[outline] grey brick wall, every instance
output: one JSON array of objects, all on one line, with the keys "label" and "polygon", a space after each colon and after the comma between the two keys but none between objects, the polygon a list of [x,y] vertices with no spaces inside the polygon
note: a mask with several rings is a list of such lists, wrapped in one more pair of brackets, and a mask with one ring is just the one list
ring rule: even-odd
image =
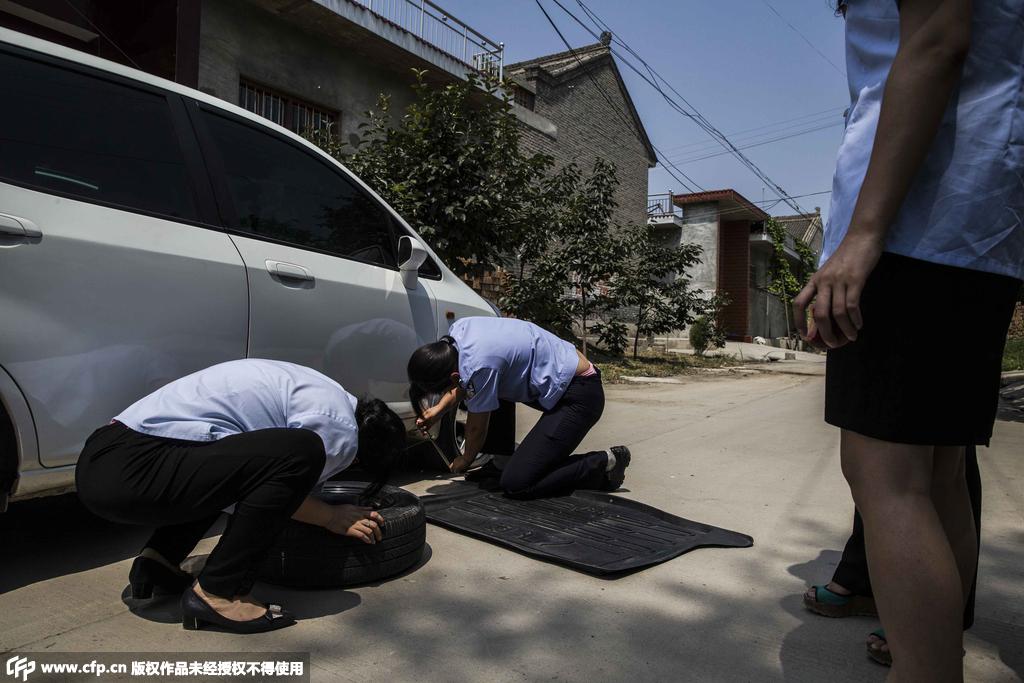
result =
[{"label": "grey brick wall", "polygon": [[306,32],[244,0],[205,0],[202,4],[199,59],[199,89],[238,105],[239,79],[243,77],[341,113],[340,133],[346,141],[362,120],[362,113],[375,106],[379,94],[383,91],[392,95],[392,112],[400,113],[412,100],[412,73],[399,73],[378,66],[370,59],[314,33]]},{"label": "grey brick wall", "polygon": [[[602,157],[616,164],[620,185],[615,196],[618,205],[613,219],[624,225],[631,223],[645,223],[648,186],[648,159],[646,149],[633,122],[611,66],[606,63],[592,68],[593,80],[581,70],[570,80],[552,86],[542,78],[536,81],[537,94],[534,111],[555,123],[558,129],[557,141],[525,125],[521,125],[522,137],[521,149],[526,153],[542,152],[553,156],[558,167],[574,162],[587,172],[591,169],[596,158]],[[608,99],[614,104],[618,114],[609,103]],[[602,96],[601,89],[608,97]]]}]

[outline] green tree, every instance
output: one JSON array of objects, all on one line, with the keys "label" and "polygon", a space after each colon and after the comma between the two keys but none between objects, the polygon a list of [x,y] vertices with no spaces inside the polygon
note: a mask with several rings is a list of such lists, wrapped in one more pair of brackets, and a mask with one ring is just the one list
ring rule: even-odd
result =
[{"label": "green tree", "polygon": [[588,321],[615,305],[608,288],[609,281],[617,275],[623,266],[626,240],[620,228],[612,222],[612,213],[617,205],[613,196],[618,184],[615,165],[599,157],[594,163],[591,173],[580,182],[578,190],[570,196],[561,227],[556,255],[567,267],[574,296],[567,301],[567,307],[575,325],[580,329],[581,351],[587,353]]},{"label": "green tree", "polygon": [[388,97],[382,94],[375,109],[367,112],[354,143],[345,143],[327,134],[313,135],[311,139],[343,162],[393,206],[436,251],[449,267],[462,276],[492,269],[523,240],[523,232],[533,228],[539,212],[545,209],[544,179],[552,167],[552,159],[545,155],[523,156],[519,150],[519,126],[511,111],[510,89],[495,80],[470,73],[467,80],[439,87],[425,82],[425,72],[416,70],[415,99],[394,123]]},{"label": "green tree", "polygon": [[577,337],[585,354],[590,322],[609,307],[608,282],[623,264],[624,243],[621,231],[610,219],[616,205],[612,195],[618,183],[614,164],[598,158],[589,174],[584,174],[572,163],[540,184],[551,196],[545,205],[546,219],[519,233],[524,238],[515,251],[519,261],[509,279],[502,305],[509,314],[534,321],[559,335]]},{"label": "green tree", "polygon": [[806,284],[815,270],[814,255],[809,246],[800,239],[793,237],[793,246],[799,258],[799,262],[794,269],[785,254],[786,240],[788,234],[783,225],[775,219],[771,217],[765,221],[765,229],[771,239],[773,246],[772,254],[769,266],[768,292],[777,296],[782,301],[786,319],[787,335],[792,328],[789,317],[790,306],[792,301]]},{"label": "green tree", "polygon": [[686,270],[700,261],[702,250],[700,246],[692,244],[668,246],[651,226],[632,226],[627,236],[624,263],[611,283],[612,293],[620,312],[634,326],[633,343],[633,358],[637,357],[640,336],[665,334],[683,328],[693,322],[694,315],[703,311],[704,302],[699,291],[690,288],[691,279]]}]

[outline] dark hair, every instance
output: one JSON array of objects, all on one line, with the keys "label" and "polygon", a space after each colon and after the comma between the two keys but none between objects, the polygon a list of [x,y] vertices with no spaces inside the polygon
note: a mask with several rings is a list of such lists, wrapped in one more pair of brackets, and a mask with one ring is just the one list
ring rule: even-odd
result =
[{"label": "dark hair", "polygon": [[423,415],[423,400],[434,394],[440,394],[450,388],[450,375],[457,371],[459,354],[453,338],[444,335],[439,341],[423,345],[414,351],[407,366],[407,372],[410,383],[410,400],[417,415]]},{"label": "dark hair", "polygon": [[365,397],[358,400],[355,412],[355,416],[358,429],[358,454],[360,463],[370,474],[373,479],[361,495],[365,498],[370,498],[377,494],[387,482],[393,466],[403,453],[406,446],[406,430],[402,419],[381,400]]}]

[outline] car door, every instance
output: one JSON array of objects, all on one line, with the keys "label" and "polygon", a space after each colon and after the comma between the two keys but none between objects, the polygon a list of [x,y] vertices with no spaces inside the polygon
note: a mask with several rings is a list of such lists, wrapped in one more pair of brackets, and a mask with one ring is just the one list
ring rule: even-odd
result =
[{"label": "car door", "polygon": [[146,84],[7,45],[0,46],[0,270],[0,362],[27,398],[38,434],[39,458],[44,467],[74,463],[86,437],[134,401],[169,381],[215,363],[246,356],[247,281],[241,259],[225,231],[203,223],[206,213],[214,220],[212,193],[207,189],[204,202],[197,170],[203,167],[181,98]]},{"label": "car door", "polygon": [[194,114],[221,199],[222,213],[247,268],[250,290],[249,356],[293,361],[326,373],[355,395],[371,394],[408,413],[406,365],[413,349],[436,337],[436,312],[429,286],[420,280],[411,291],[404,286],[397,267],[395,220],[385,206],[328,157],[265,125],[212,108],[196,107]]}]

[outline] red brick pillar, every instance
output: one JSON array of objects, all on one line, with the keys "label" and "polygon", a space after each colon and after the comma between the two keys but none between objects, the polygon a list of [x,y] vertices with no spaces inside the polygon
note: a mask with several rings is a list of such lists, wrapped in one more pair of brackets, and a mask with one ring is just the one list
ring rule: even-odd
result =
[{"label": "red brick pillar", "polygon": [[749,328],[750,232],[750,221],[724,221],[720,223],[719,238],[719,256],[718,291],[728,296],[730,304],[723,309],[723,325],[729,339],[750,341]]}]

